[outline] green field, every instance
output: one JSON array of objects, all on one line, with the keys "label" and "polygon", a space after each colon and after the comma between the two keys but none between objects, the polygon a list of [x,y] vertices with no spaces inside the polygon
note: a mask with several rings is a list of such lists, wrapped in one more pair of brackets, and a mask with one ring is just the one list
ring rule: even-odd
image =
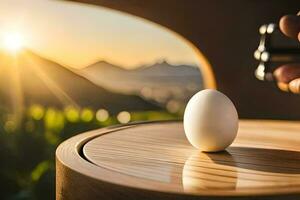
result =
[{"label": "green field", "polygon": [[87,108],[80,108],[67,107],[63,109],[48,108],[38,105],[32,105],[20,115],[12,114],[5,110],[0,111],[0,121],[1,125],[0,140],[0,157],[1,161],[0,170],[0,187],[3,189],[0,195],[0,199],[55,199],[55,150],[59,143],[72,136],[82,132],[107,126],[118,124],[123,122],[158,120],[168,120],[181,118],[181,114],[171,114],[164,111],[130,112],[125,111],[118,115],[112,116],[104,109],[94,110]]}]

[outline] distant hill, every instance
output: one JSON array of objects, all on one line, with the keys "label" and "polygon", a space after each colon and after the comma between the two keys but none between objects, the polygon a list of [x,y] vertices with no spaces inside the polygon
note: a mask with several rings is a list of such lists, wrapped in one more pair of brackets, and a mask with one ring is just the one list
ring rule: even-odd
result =
[{"label": "distant hill", "polygon": [[134,95],[127,95],[114,93],[109,91],[98,85],[96,85],[81,75],[77,74],[75,70],[71,70],[56,63],[40,56],[28,50],[26,50],[15,56],[0,51],[0,95],[1,101],[5,104],[16,104],[22,101],[20,94],[23,98],[24,105],[28,105],[36,103],[48,106],[55,106],[60,107],[73,104],[82,107],[91,107],[96,109],[101,108],[105,108],[114,113],[124,110],[154,110],[159,108],[153,104],[150,103],[139,97]]},{"label": "distant hill", "polygon": [[139,67],[131,70],[127,70],[104,61],[100,61],[82,69],[81,72],[84,76],[98,85],[105,88],[119,93],[139,95],[145,99],[154,101],[162,105],[166,105],[170,100],[175,101],[183,105],[197,91],[203,88],[203,85],[200,71],[196,66],[183,65],[172,65],[165,61],[156,63],[152,65]]}]

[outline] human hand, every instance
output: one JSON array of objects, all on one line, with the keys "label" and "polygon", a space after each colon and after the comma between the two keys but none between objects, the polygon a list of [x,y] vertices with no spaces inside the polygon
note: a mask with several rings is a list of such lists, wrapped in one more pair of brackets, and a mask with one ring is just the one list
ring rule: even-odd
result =
[{"label": "human hand", "polygon": [[[290,91],[294,93],[300,94],[300,63],[297,63],[293,64],[289,64],[283,65],[277,68],[273,73],[276,80],[279,88],[284,91]],[[299,11],[298,15],[288,15],[284,16],[280,19],[279,26],[281,31],[287,36],[297,40],[300,42],[300,13]]]}]

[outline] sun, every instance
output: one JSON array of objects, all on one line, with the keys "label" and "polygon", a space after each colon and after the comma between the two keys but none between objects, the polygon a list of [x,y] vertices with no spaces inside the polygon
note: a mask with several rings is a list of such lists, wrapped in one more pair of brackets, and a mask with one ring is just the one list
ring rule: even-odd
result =
[{"label": "sun", "polygon": [[8,33],[4,35],[3,40],[3,44],[6,49],[12,52],[17,52],[21,50],[24,44],[23,38],[21,34],[17,33]]}]

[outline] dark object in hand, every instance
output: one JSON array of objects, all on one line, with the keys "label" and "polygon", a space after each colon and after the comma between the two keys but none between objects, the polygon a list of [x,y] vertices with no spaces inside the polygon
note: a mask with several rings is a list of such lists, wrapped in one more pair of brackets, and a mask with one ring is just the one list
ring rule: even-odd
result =
[{"label": "dark object in hand", "polygon": [[274,80],[273,72],[277,67],[285,64],[294,63],[300,63],[300,49],[299,42],[287,37],[281,32],[276,24],[271,23],[263,25],[259,28],[259,32],[261,36],[260,42],[258,47],[254,54],[255,59],[259,60],[259,64],[255,72],[255,76],[260,80],[266,80],[270,81]]}]

